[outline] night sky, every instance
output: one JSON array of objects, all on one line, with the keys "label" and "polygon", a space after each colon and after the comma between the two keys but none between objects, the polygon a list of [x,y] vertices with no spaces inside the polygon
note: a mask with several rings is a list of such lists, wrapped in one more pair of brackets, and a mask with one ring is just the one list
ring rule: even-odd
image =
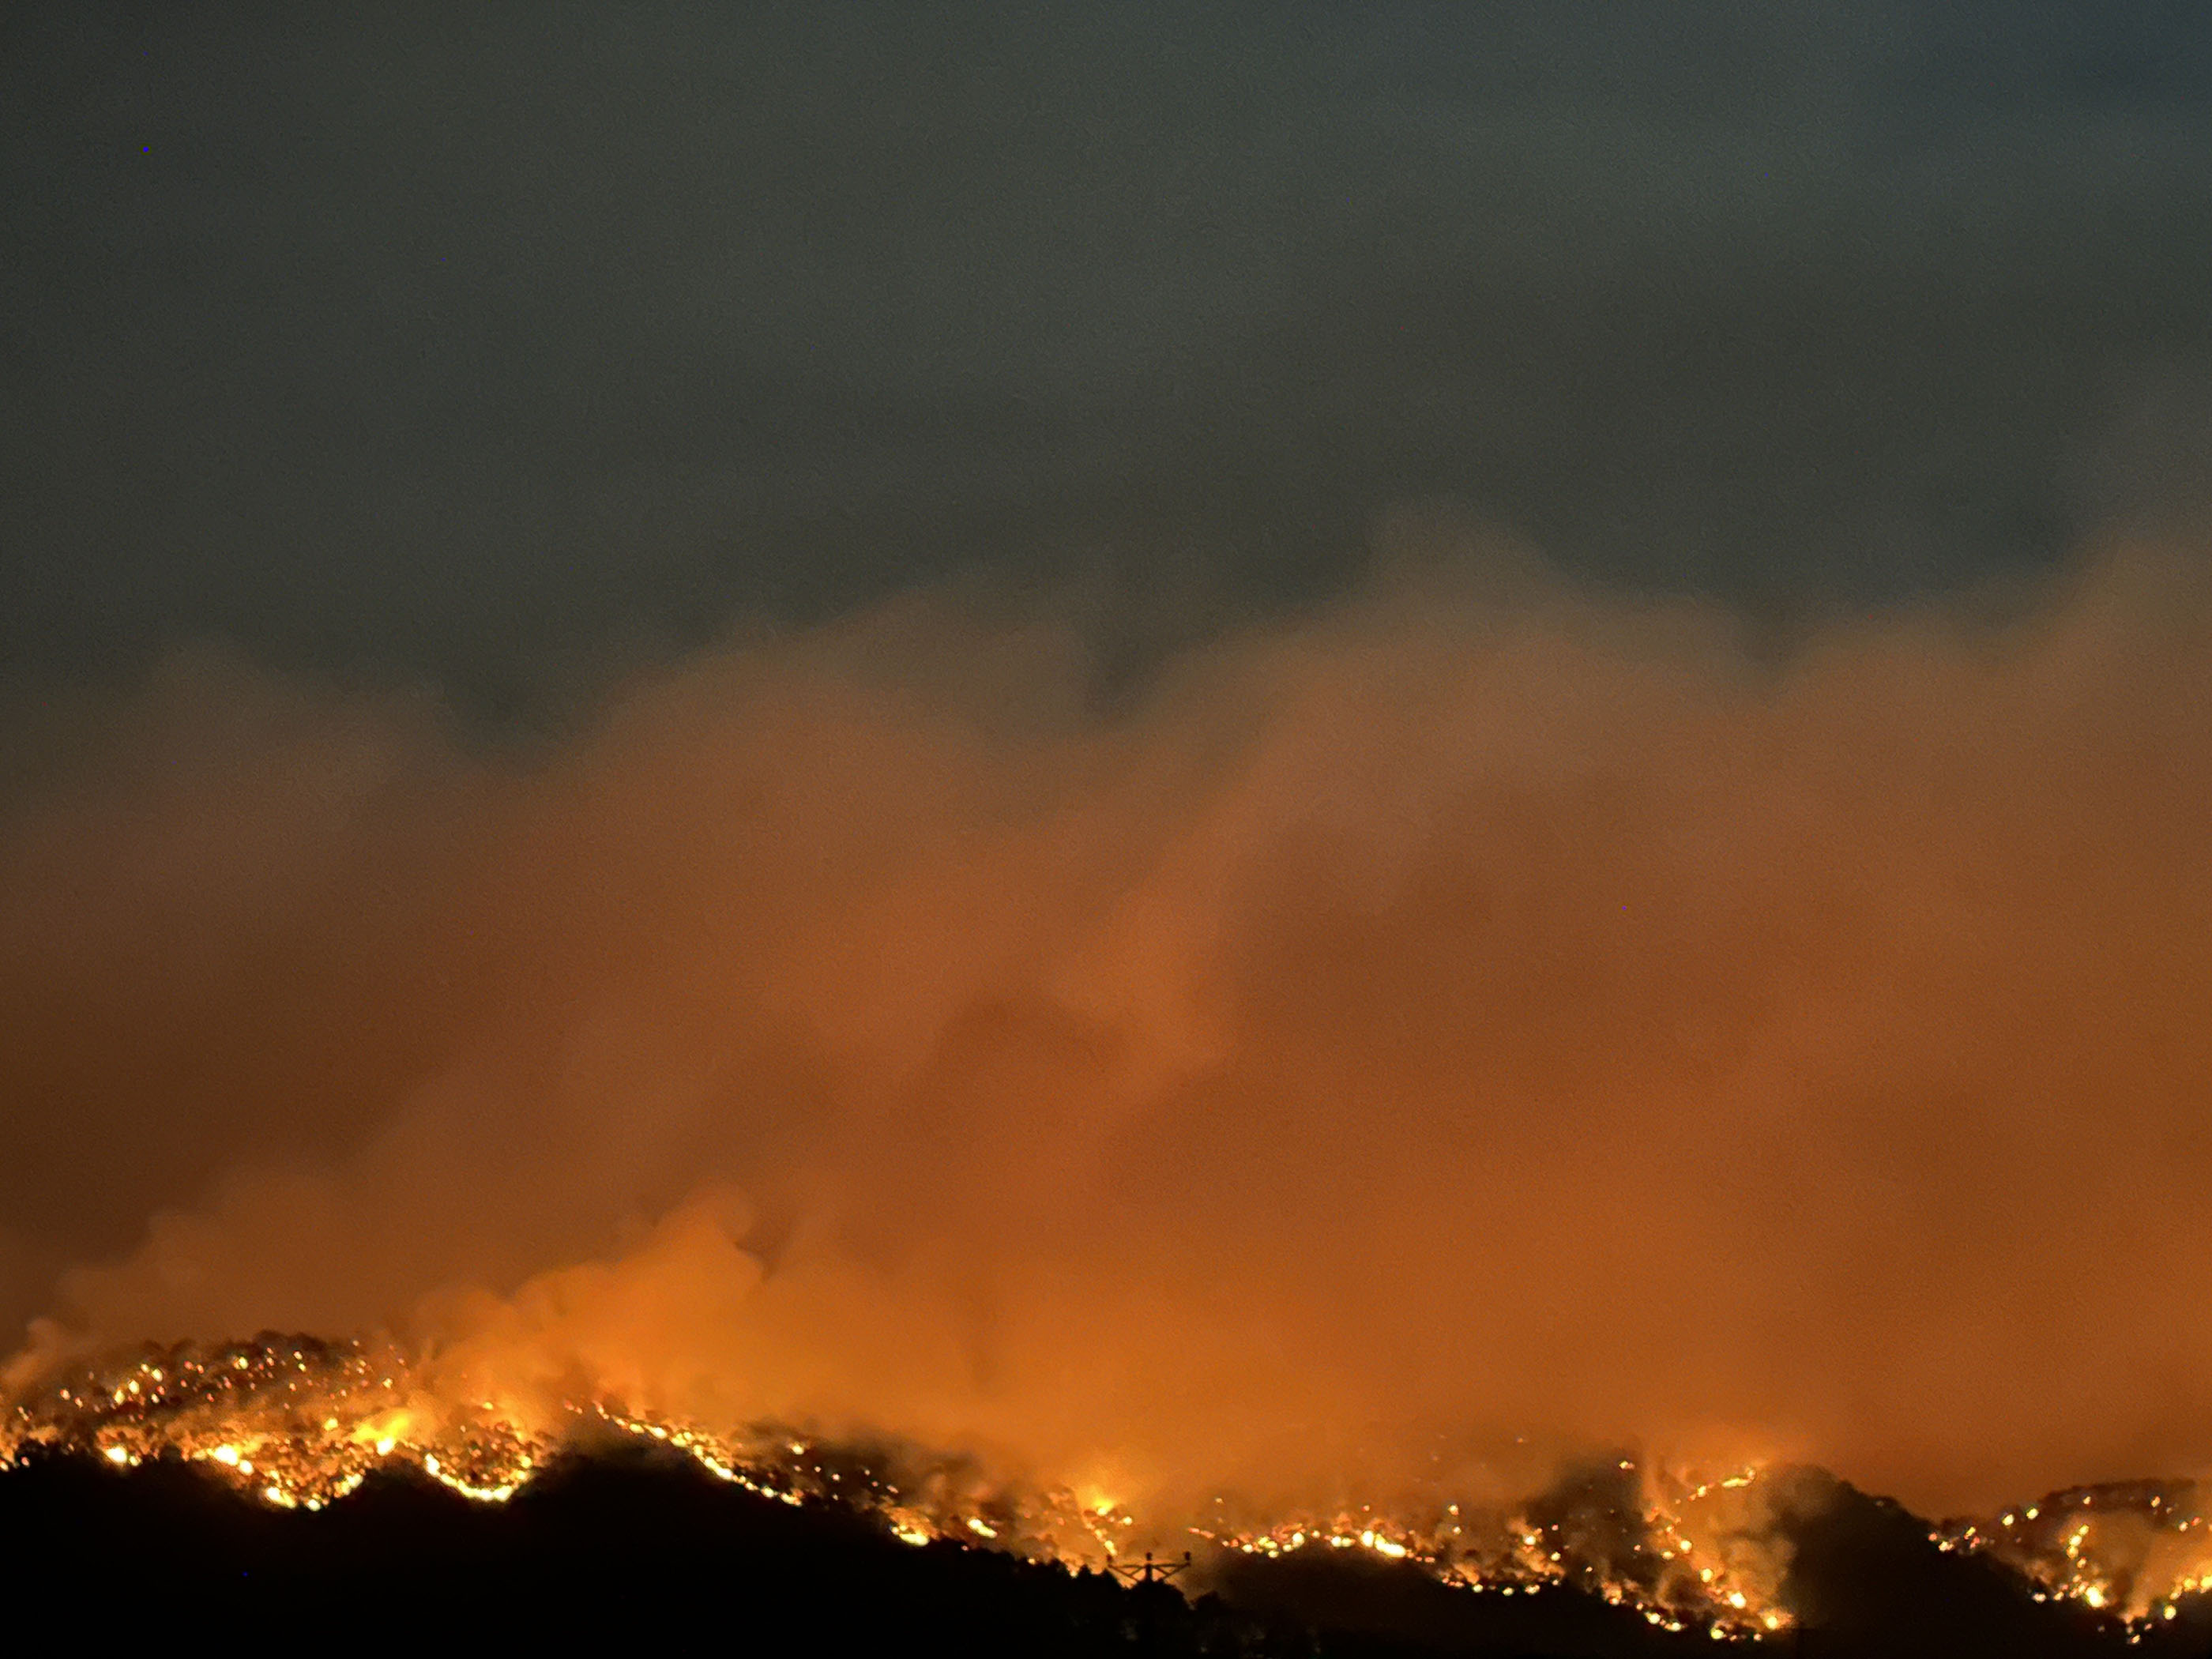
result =
[{"label": "night sky", "polygon": [[17,683],[124,675],[176,641],[220,638],[259,662],[437,686],[491,714],[539,714],[609,671],[761,618],[814,619],[958,571],[999,587],[1071,587],[1132,653],[1353,580],[1376,514],[1405,499],[1447,498],[1569,569],[1632,588],[1720,594],[1768,617],[1819,615],[2047,566],[2085,529],[2201,484],[2212,350],[2212,21],[2191,3],[2019,4],[884,7],[374,9],[340,21],[258,8],[11,6],[0,29],[0,651]]}]

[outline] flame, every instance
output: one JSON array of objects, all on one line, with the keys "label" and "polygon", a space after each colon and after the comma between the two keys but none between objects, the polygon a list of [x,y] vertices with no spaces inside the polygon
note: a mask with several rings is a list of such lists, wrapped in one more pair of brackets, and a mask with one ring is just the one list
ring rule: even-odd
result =
[{"label": "flame", "polygon": [[2027,1578],[2038,1601],[2072,1603],[2120,1619],[2135,1632],[2178,1618],[2180,1603],[2212,1591],[2212,1482],[2142,1481],[2079,1487],[2046,1496],[2034,1504],[2001,1515],[1994,1526],[1984,1520],[1955,1520],[1933,1530],[1931,1539],[1942,1551],[1984,1555]]},{"label": "flame", "polygon": [[[1227,1555],[1279,1559],[1310,1551],[1361,1551],[1479,1595],[1529,1596],[1571,1590],[1595,1595],[1670,1633],[1705,1632],[1718,1641],[1755,1641],[1794,1627],[1781,1588],[1786,1562],[1767,1525],[1769,1470],[1757,1465],[1700,1476],[1624,1458],[1577,1483],[1515,1505],[1453,1498],[1419,1509],[1241,1516],[1224,1495],[1205,1518],[1135,1513],[1095,1484],[1067,1489],[957,1478],[906,1455],[796,1436],[772,1425],[732,1436],[601,1401],[562,1402],[546,1424],[528,1424],[494,1399],[453,1405],[424,1368],[379,1345],[265,1338],[208,1350],[187,1344],[20,1389],[0,1430],[0,1460],[13,1462],[33,1447],[88,1449],[118,1468],[177,1456],[272,1508],[315,1511],[352,1494],[378,1467],[410,1468],[473,1503],[506,1503],[567,1448],[611,1437],[653,1442],[720,1480],[791,1506],[830,1503],[874,1516],[890,1536],[916,1547],[941,1541],[1000,1549],[1075,1569],[1108,1566],[1132,1543],[1162,1547],[1178,1535]],[[2212,1595],[2212,1485],[2175,1480],[2074,1488],[1988,1518],[1948,1521],[1929,1534],[1939,1551],[1982,1554],[2025,1578],[2036,1601],[2071,1603],[2115,1620],[2134,1635],[2176,1619],[2189,1599]]]},{"label": "flame", "polygon": [[759,1497],[794,1505],[830,1502],[874,1516],[890,1535],[915,1547],[943,1540],[1001,1549],[1073,1568],[1103,1568],[1135,1541],[1162,1546],[1178,1534],[1228,1555],[1278,1558],[1308,1550],[1359,1550],[1474,1593],[1531,1595],[1571,1588],[1595,1594],[1670,1632],[1707,1629],[1718,1639],[1749,1639],[1790,1627],[1775,1559],[1756,1534],[1761,1469],[1692,1482],[1625,1460],[1606,1473],[1617,1478],[1568,1502],[1498,1507],[1449,1500],[1419,1512],[1292,1513],[1256,1522],[1233,1518],[1224,1497],[1206,1519],[1136,1514],[1096,1485],[1075,1490],[955,1477],[940,1467],[768,1428],[731,1437],[603,1400],[562,1402],[547,1424],[526,1423],[494,1399],[456,1404],[441,1396],[432,1375],[389,1346],[268,1338],[206,1350],[186,1345],[49,1382],[10,1404],[0,1450],[10,1461],[31,1447],[94,1447],[118,1466],[175,1455],[273,1508],[314,1510],[349,1496],[379,1467],[409,1468],[474,1503],[507,1502],[565,1448],[611,1437],[650,1442]]}]

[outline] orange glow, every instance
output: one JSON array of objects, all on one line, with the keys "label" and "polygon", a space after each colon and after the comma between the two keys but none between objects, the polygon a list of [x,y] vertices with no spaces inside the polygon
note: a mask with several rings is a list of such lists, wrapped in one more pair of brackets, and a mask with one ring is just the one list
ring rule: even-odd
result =
[{"label": "orange glow", "polygon": [[[489,756],[410,708],[187,656],[100,712],[0,817],[0,1066],[14,1154],[0,1170],[0,1290],[33,1332],[0,1381],[11,1437],[64,1439],[121,1463],[170,1448],[272,1502],[322,1505],[387,1465],[499,1502],[580,1435],[639,1434],[781,1500],[859,1502],[896,1532],[1087,1561],[1158,1549],[1368,1551],[1500,1595],[1579,1584],[1668,1622],[1748,1633],[1781,1619],[1765,1469],[1814,1462],[1929,1515],[1990,1515],[2021,1495],[2212,1467],[2212,1318],[2191,1289],[2212,1246],[2212,586],[2197,550],[2117,548],[2008,618],[1924,611],[1753,643],[1729,617],[1526,581],[1502,596],[1450,565],[1193,647],[1112,697],[1074,628],[961,615],[931,601],[713,651],[635,680],[558,742]],[[2150,1619],[2206,1582],[2193,1496],[2136,1512],[2049,1499],[1946,1541],[2012,1562],[2045,1592]]]}]

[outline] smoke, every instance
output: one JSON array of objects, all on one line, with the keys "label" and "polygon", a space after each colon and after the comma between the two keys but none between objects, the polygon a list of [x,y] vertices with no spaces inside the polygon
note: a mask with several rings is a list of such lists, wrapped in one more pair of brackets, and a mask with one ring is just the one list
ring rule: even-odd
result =
[{"label": "smoke", "polygon": [[2212,1455],[2211,1209],[2212,587],[2196,555],[2112,547],[2036,602],[1838,624],[1778,654],[1719,612],[1578,592],[1430,518],[1386,529],[1407,556],[1354,599],[1188,647],[1110,705],[1084,630],[1061,617],[913,599],[822,628],[739,641],[630,681],[574,736],[526,755],[471,748],[427,703],[302,685],[207,653],[174,658],[137,691],[58,719],[0,826],[1,1289],[40,1352],[161,1336],[389,1330],[434,1347],[452,1376],[518,1397],[591,1388],[728,1424],[765,1418],[909,1436],[1130,1495],[1226,1483],[1292,1493],[1607,1444],[1808,1457],[1932,1509],[2127,1474],[2201,1470]]}]

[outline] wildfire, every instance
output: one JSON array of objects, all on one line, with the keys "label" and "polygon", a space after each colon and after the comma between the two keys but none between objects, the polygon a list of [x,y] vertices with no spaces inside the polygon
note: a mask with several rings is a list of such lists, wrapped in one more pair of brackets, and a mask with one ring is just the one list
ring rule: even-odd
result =
[{"label": "wildfire", "polygon": [[262,1339],[207,1350],[185,1344],[108,1366],[91,1366],[11,1405],[3,1445],[10,1457],[28,1443],[88,1449],[126,1468],[167,1453],[197,1463],[276,1507],[316,1510],[350,1493],[377,1468],[396,1458],[467,1498],[493,1502],[510,1496],[554,1447],[489,1407],[467,1415],[422,1406],[407,1382],[407,1370],[398,1353],[365,1345],[328,1343],[308,1338]]},{"label": "wildfire", "polygon": [[[874,1517],[891,1537],[916,1547],[947,1540],[1080,1568],[1103,1568],[1129,1551],[1189,1537],[1228,1555],[1279,1559],[1310,1551],[1363,1552],[1480,1595],[1532,1596],[1569,1591],[1598,1596],[1669,1632],[1704,1632],[1717,1641],[1753,1641],[1790,1628],[1764,1472],[1753,1467],[1699,1480],[1630,1457],[1584,1471],[1516,1505],[1441,1500],[1421,1510],[1245,1515],[1224,1496],[1200,1519],[1138,1515],[1106,1496],[994,1483],[966,1461],[825,1442],[771,1426],[733,1437],[601,1401],[562,1402],[550,1421],[536,1421],[494,1399],[453,1403],[392,1346],[269,1336],[214,1348],[185,1344],[54,1377],[9,1403],[0,1456],[11,1462],[35,1446],[87,1452],[122,1468],[176,1456],[272,1507],[315,1510],[346,1498],[379,1468],[414,1470],[475,1503],[507,1501],[566,1448],[616,1437],[651,1442],[762,1498],[790,1504],[832,1504]],[[1950,1522],[1930,1534],[1939,1550],[1984,1553],[2026,1577],[2037,1601],[2071,1601],[2141,1632],[2174,1619],[2183,1599],[2212,1592],[2212,1526],[2197,1486],[2178,1482],[2074,1489],[1990,1520]]]},{"label": "wildfire", "polygon": [[[1632,1461],[1622,1460],[1516,1507],[1486,1507],[1450,1503],[1414,1519],[1364,1511],[1327,1517],[1296,1516],[1256,1528],[1191,1528],[1224,1548],[1275,1559],[1308,1549],[1359,1550],[1416,1565],[1444,1582],[1479,1594],[1531,1596],[1566,1589],[1592,1595],[1638,1613],[1654,1626],[1675,1632],[1703,1628],[1718,1640],[1754,1639],[1790,1628],[1793,1620],[1779,1600],[1778,1571],[1759,1522],[1760,1471],[1748,1468],[1722,1480],[1692,1483]],[[1708,1540],[1701,1547],[1690,1536],[1692,1527]]]},{"label": "wildfire", "polygon": [[2142,1481],[2072,1488],[1990,1519],[1952,1521],[1930,1534],[1940,1550],[1985,1555],[2027,1578],[2038,1601],[2067,1601],[2115,1616],[2136,1631],[2177,1619],[2183,1601],[2212,1591],[2212,1488],[2190,1481]]},{"label": "wildfire", "polygon": [[91,1451],[119,1466],[179,1456],[270,1506],[314,1510],[347,1497],[378,1468],[412,1468],[472,1502],[506,1502],[567,1446],[617,1436],[649,1441],[688,1458],[709,1475],[783,1504],[833,1503],[876,1516],[890,1535],[917,1547],[946,1540],[1079,1567],[1103,1568],[1130,1548],[1184,1535],[1229,1553],[1275,1558],[1309,1549],[1358,1551],[1411,1565],[1474,1593],[1533,1595],[1569,1587],[1601,1595],[1672,1632],[1705,1627],[1718,1639],[1749,1639],[1788,1626],[1771,1573],[1741,1534],[1758,1471],[1696,1486],[1669,1480],[1625,1460],[1604,1479],[1511,1510],[1449,1502],[1419,1516],[1355,1513],[1233,1519],[1224,1498],[1202,1522],[1139,1516],[1100,1493],[1016,1488],[989,1481],[961,1461],[829,1444],[770,1428],[734,1438],[599,1401],[563,1403],[552,1421],[532,1424],[493,1399],[455,1404],[426,1386],[407,1358],[391,1346],[267,1336],[209,1349],[185,1344],[55,1378],[10,1404],[0,1452],[11,1461],[32,1445]]}]

